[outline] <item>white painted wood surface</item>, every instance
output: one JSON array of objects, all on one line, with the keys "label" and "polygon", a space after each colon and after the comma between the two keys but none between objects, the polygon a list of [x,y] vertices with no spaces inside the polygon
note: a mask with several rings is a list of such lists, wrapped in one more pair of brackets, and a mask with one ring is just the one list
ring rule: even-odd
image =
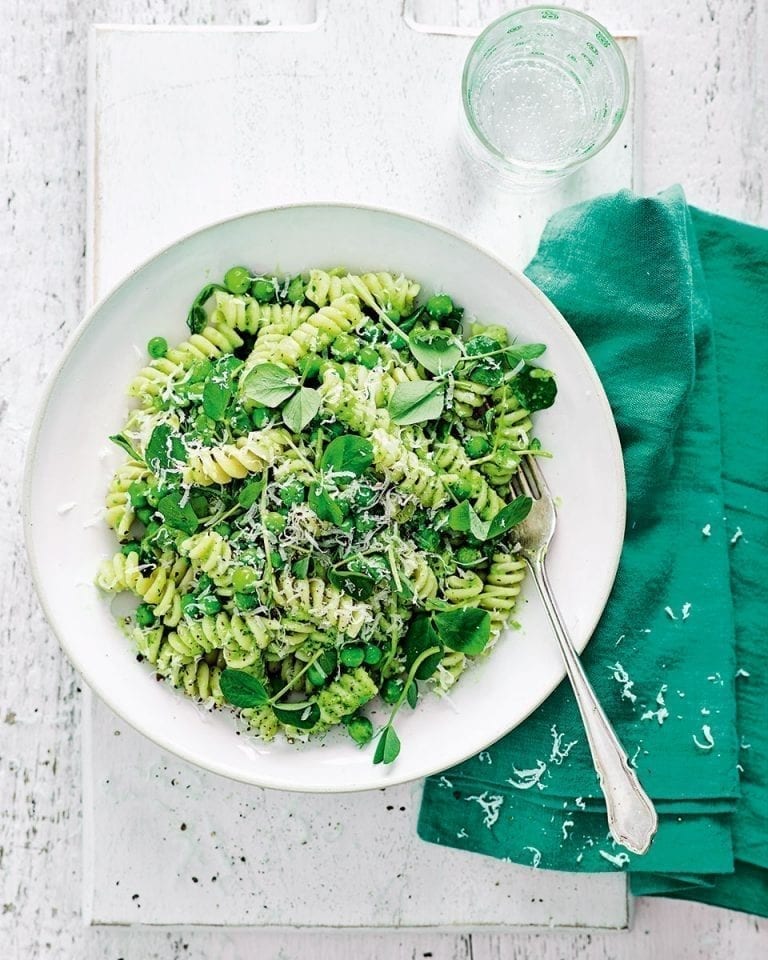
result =
[{"label": "white painted wood surface", "polygon": [[[5,279],[4,347],[0,356],[0,438],[4,466],[0,476],[0,501],[3,505],[0,624],[5,659],[0,683],[0,955],[17,960],[40,957],[92,960],[233,960],[247,956],[357,960],[431,957],[435,960],[551,960],[581,956],[618,960],[658,955],[678,960],[756,958],[764,953],[766,922],[698,905],[659,900],[638,900],[634,929],[630,934],[392,934],[370,935],[255,934],[243,931],[85,929],[80,921],[80,689],[41,616],[27,576],[18,513],[18,489],[24,445],[41,384],[84,306],[85,41],[91,22],[186,23],[251,23],[271,16],[269,3],[216,0],[146,0],[141,5],[125,0],[0,0],[0,273]],[[620,32],[641,32],[643,55],[643,186],[650,192],[678,179],[685,184],[691,201],[732,216],[766,224],[764,176],[767,141],[765,115],[766,5],[745,0],[682,0],[677,4],[625,0],[573,1]],[[471,27],[511,4],[490,0],[419,0],[420,15],[428,22],[449,22]],[[313,19],[312,0],[281,0],[280,15],[287,23]]]}]

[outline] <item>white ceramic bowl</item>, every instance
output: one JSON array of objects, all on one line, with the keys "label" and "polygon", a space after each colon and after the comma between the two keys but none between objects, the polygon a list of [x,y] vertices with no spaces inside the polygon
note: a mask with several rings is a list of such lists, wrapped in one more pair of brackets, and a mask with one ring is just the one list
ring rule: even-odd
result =
[{"label": "white ceramic bowl", "polygon": [[562,663],[543,611],[528,584],[517,616],[523,627],[504,636],[489,657],[469,670],[447,698],[423,695],[415,711],[401,710],[397,723],[403,751],[393,766],[372,766],[372,748],[361,750],[344,734],[309,744],[263,743],[244,733],[236,736],[237,722],[228,711],[208,712],[166,684],[157,682],[149,666],[140,663],[92,581],[100,560],[116,550],[113,536],[101,519],[105,489],[122,453],[106,440],[122,426],[128,404],[123,389],[146,358],[145,343],[156,334],[176,343],[186,336],[185,317],[191,301],[205,281],[219,279],[230,265],[244,263],[261,270],[295,273],[316,266],[344,265],[350,269],[401,271],[419,281],[427,292],[445,290],[472,316],[506,325],[523,342],[545,342],[549,348],[542,361],[556,371],[560,394],[554,407],[537,415],[536,431],[555,458],[543,465],[552,490],[561,498],[558,532],[547,563],[565,619],[580,650],[586,645],[606,602],[617,566],[624,531],[625,491],[621,450],[608,402],[587,355],[557,310],[526,278],[461,237],[429,223],[382,210],[340,205],[303,205],[256,212],[221,222],[181,239],[138,268],[91,311],[73,335],[47,389],[30,441],[25,482],[25,519],[31,568],[45,612],[63,647],[88,684],[121,717],[165,749],[214,772],[262,786],[309,791],[349,791],[381,787],[440,771],[479,751],[517,725],[551,692],[563,675]]}]

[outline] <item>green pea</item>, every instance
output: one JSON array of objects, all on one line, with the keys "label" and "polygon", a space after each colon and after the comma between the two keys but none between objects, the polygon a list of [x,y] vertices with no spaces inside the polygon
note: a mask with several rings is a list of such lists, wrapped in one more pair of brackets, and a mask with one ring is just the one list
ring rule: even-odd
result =
[{"label": "green pea", "polygon": [[140,507],[136,510],[136,514],[141,523],[142,523],[146,526],[152,522],[152,518],[154,514],[154,510],[150,507]]},{"label": "green pea", "polygon": [[230,538],[232,534],[232,527],[228,522],[223,521],[218,524],[212,529],[221,536],[226,539]]},{"label": "green pea", "polygon": [[356,529],[356,525],[355,518],[347,516],[337,525],[340,530],[346,533],[351,533]]},{"label": "green pea", "polygon": [[359,362],[368,369],[374,369],[380,362],[379,354],[373,347],[365,346],[359,351]]},{"label": "green pea", "polygon": [[285,529],[286,523],[285,517],[278,513],[273,511],[265,513],[264,520],[264,524],[267,530],[272,533],[278,535],[282,533]]},{"label": "green pea", "polygon": [[355,530],[360,533],[365,534],[370,532],[378,526],[378,523],[376,519],[366,514],[358,514],[354,520]]},{"label": "green pea", "polygon": [[201,597],[198,602],[203,613],[207,615],[213,615],[221,611],[222,605],[218,598],[213,595],[206,595],[208,596]]},{"label": "green pea", "polygon": [[478,335],[471,338],[466,344],[466,352],[468,356],[482,356],[488,354],[497,352],[499,349],[499,344],[497,340],[485,335]]},{"label": "green pea", "polygon": [[467,454],[472,458],[476,458],[484,456],[490,452],[491,446],[486,438],[480,435],[468,437],[464,442],[464,448]]},{"label": "green pea", "polygon": [[131,553],[140,553],[140,544],[136,541],[130,541],[130,542],[122,544],[120,548],[120,552],[125,556],[127,556]]},{"label": "green pea", "polygon": [[181,596],[180,601],[182,610],[185,615],[192,618],[199,616],[200,610],[197,599],[194,594],[185,594]]},{"label": "green pea", "polygon": [[244,566],[239,566],[234,571],[232,575],[232,581],[234,589],[237,593],[245,593],[250,592],[255,588],[258,581],[258,576],[253,568]]},{"label": "green pea", "polygon": [[335,338],[331,345],[330,352],[340,360],[350,360],[355,357],[359,349],[359,344],[356,339],[348,334],[342,333]]},{"label": "green pea", "polygon": [[246,267],[240,266],[236,266],[229,269],[224,276],[224,284],[230,293],[237,295],[243,294],[247,292],[251,281],[250,272]]},{"label": "green pea", "polygon": [[463,567],[472,567],[483,561],[483,556],[481,552],[475,548],[465,547],[461,547],[457,552],[455,556],[458,564]]},{"label": "green pea", "polygon": [[440,535],[437,531],[430,528],[427,528],[417,531],[414,537],[417,543],[422,549],[433,552],[439,549],[441,541]]},{"label": "green pea", "polygon": [[398,333],[394,332],[388,336],[388,344],[395,349],[400,350],[407,348],[407,340]]},{"label": "green pea", "polygon": [[359,338],[367,343],[374,344],[379,341],[380,329],[377,325],[370,323],[356,331]]},{"label": "green pea", "polygon": [[258,597],[252,594],[237,592],[235,592],[234,597],[235,603],[238,609],[244,611],[253,610],[259,606],[259,601]]},{"label": "green pea", "polygon": [[287,290],[286,298],[289,302],[296,303],[302,302],[305,296],[305,285],[301,275],[297,275],[291,280]]},{"label": "green pea", "polygon": [[396,703],[400,698],[403,692],[404,686],[403,682],[399,680],[388,679],[381,689],[381,695],[385,702],[391,705]]},{"label": "green pea", "polygon": [[194,362],[190,367],[187,379],[187,383],[198,383],[208,378],[213,373],[213,364],[209,359],[205,358]]},{"label": "green pea", "polygon": [[270,422],[271,416],[269,409],[265,407],[256,407],[251,413],[251,422],[254,427],[258,429],[262,429]]},{"label": "green pea", "polygon": [[322,358],[314,354],[307,354],[300,359],[299,364],[299,372],[307,379],[313,379],[319,375],[324,362]]},{"label": "green pea", "polygon": [[142,507],[146,507],[148,503],[146,495],[149,489],[148,485],[142,481],[133,481],[130,485],[127,491],[131,505],[135,508]]},{"label": "green pea", "polygon": [[305,496],[305,489],[301,482],[294,480],[289,480],[279,489],[279,495],[282,502],[288,506],[300,504],[304,502]]},{"label": "green pea", "polygon": [[364,652],[364,662],[369,665],[374,666],[378,665],[383,658],[383,652],[379,647],[373,644],[366,644]]},{"label": "green pea", "polygon": [[354,716],[348,719],[345,719],[344,724],[352,739],[361,746],[367,744],[373,738],[373,727],[372,723],[368,718],[361,716]]},{"label": "green pea", "polygon": [[354,493],[353,500],[356,506],[367,508],[373,504],[377,495],[377,491],[372,487],[366,484],[359,484]]},{"label": "green pea", "polygon": [[313,686],[318,687],[322,686],[327,681],[327,675],[321,672],[316,664],[312,664],[307,671],[307,679]]},{"label": "green pea", "polygon": [[432,296],[428,301],[426,305],[426,309],[430,316],[437,319],[450,315],[454,309],[454,303],[448,295],[442,294]]},{"label": "green pea", "polygon": [[251,294],[258,302],[264,304],[272,302],[276,300],[276,291],[274,282],[270,279],[262,277],[255,280],[251,287]]},{"label": "green pea", "polygon": [[341,649],[339,656],[340,662],[345,666],[352,668],[360,667],[364,661],[365,655],[365,651],[363,647],[355,646],[348,646]]},{"label": "green pea", "polygon": [[307,675],[311,682],[316,686],[322,686],[336,670],[337,664],[337,658],[335,650],[325,650],[320,655],[313,665],[308,670]]},{"label": "green pea", "polygon": [[148,603],[140,603],[136,609],[135,614],[136,623],[142,627],[150,627],[155,623],[156,619],[153,609]]},{"label": "green pea", "polygon": [[166,339],[158,336],[150,339],[147,345],[147,351],[151,358],[158,359],[163,357],[167,354],[168,348],[168,343]]},{"label": "green pea", "polygon": [[500,385],[504,376],[504,372],[501,364],[494,357],[490,357],[478,365],[470,374],[470,380],[485,386],[495,387]]},{"label": "green pea", "polygon": [[450,485],[450,489],[453,495],[460,501],[465,500],[472,495],[473,490],[473,486],[470,479],[460,477],[459,479]]},{"label": "green pea", "polygon": [[279,570],[283,569],[286,565],[286,560],[282,557],[278,551],[270,551],[270,561],[272,566],[274,570]]}]

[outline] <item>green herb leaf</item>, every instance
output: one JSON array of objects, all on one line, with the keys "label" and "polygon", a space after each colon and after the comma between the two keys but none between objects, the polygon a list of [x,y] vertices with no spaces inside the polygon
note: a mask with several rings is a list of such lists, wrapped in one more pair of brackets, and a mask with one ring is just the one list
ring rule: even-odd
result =
[{"label": "green herb leaf", "polygon": [[387,725],[381,732],[377,745],[373,761],[374,764],[390,764],[396,759],[400,752],[400,741],[395,731],[391,726]]},{"label": "green herb leaf", "polygon": [[402,383],[397,385],[389,402],[388,409],[393,422],[399,425],[409,425],[439,418],[442,413],[444,404],[444,387],[441,382],[416,380]]},{"label": "green herb leaf", "polygon": [[319,722],[321,715],[320,707],[314,702],[306,701],[301,703],[285,702],[279,705],[275,704],[272,708],[277,718],[283,723],[302,730],[308,730],[314,727]]},{"label": "green herb leaf", "polygon": [[[410,669],[419,656],[430,647],[441,646],[441,642],[429,616],[420,615],[411,620],[404,642],[404,648],[406,656],[406,668]],[[442,649],[434,654],[424,659],[417,669],[415,678],[425,680],[432,676],[441,660],[442,656]]]},{"label": "green herb leaf", "polygon": [[237,499],[238,505],[247,510],[253,505],[262,494],[265,484],[266,478],[262,477],[261,479],[247,483],[241,490]]},{"label": "green herb leaf", "polygon": [[199,519],[192,506],[189,502],[181,506],[181,492],[175,492],[168,494],[161,498],[157,506],[157,512],[161,514],[166,524],[170,527],[191,534],[195,533],[199,526]]},{"label": "green herb leaf", "polygon": [[406,692],[406,699],[411,709],[415,709],[418,699],[418,687],[415,678],[408,686]]},{"label": "green herb leaf", "polygon": [[357,600],[368,600],[375,590],[375,581],[366,575],[344,569],[340,570],[332,569],[328,575],[328,579],[331,584],[344,591]]},{"label": "green herb leaf", "polygon": [[483,541],[488,538],[490,524],[479,517],[468,501],[463,501],[452,508],[448,514],[448,525],[453,531],[469,533],[478,540]]},{"label": "green herb leaf", "polygon": [[546,350],[546,344],[535,343],[522,345],[513,344],[505,349],[505,355],[513,364],[522,360],[529,361],[537,358],[543,354]]},{"label": "green herb leaf", "polygon": [[220,683],[222,694],[228,703],[241,708],[252,708],[262,706],[269,702],[269,695],[263,683],[243,670],[227,668],[221,672]]},{"label": "green herb leaf", "polygon": [[321,459],[321,468],[325,471],[333,472],[336,476],[336,481],[339,486],[345,486],[355,478],[363,475],[373,461],[373,447],[369,440],[355,435],[346,435],[335,438],[326,448]]},{"label": "green herb leaf", "polygon": [[316,483],[310,487],[308,501],[309,505],[319,518],[338,525],[344,520],[344,513],[342,508],[338,502],[334,500],[331,496]]},{"label": "green herb leaf", "polygon": [[283,409],[282,415],[285,425],[295,433],[300,433],[311,421],[319,411],[321,404],[321,397],[318,391],[313,388],[301,387],[289,400]]},{"label": "green herb leaf", "polygon": [[434,614],[433,619],[437,633],[443,644],[451,650],[458,651],[470,656],[475,656],[482,653],[490,638],[490,616],[487,611],[471,607],[463,607],[451,611],[447,611]]},{"label": "green herb leaf", "polygon": [[187,461],[187,452],[180,438],[174,435],[170,427],[166,424],[162,424],[154,428],[146,448],[146,460],[149,467],[155,472],[171,469],[177,469],[178,465]]},{"label": "green herb leaf", "polygon": [[136,450],[127,438],[122,434],[118,434],[109,436],[109,439],[124,450],[132,459],[143,462],[143,458]]},{"label": "green herb leaf", "polygon": [[310,559],[307,555],[300,560],[295,562],[292,566],[292,571],[295,576],[301,579],[305,579],[308,578]]},{"label": "green herb leaf", "polygon": [[202,403],[203,409],[205,414],[212,419],[217,421],[223,419],[227,407],[232,397],[233,390],[231,384],[227,383],[223,384],[216,381],[211,380],[206,382],[203,390]]},{"label": "green herb leaf", "polygon": [[243,380],[240,387],[241,394],[248,399],[274,409],[293,394],[298,386],[298,380],[294,372],[286,367],[271,363],[264,363],[256,366],[249,372]]},{"label": "green herb leaf", "polygon": [[502,535],[512,527],[522,522],[528,516],[533,502],[530,497],[520,496],[499,511],[493,518],[490,523],[487,538],[492,539]]},{"label": "green herb leaf", "polygon": [[434,374],[440,375],[453,370],[461,358],[462,354],[460,348],[453,337],[442,331],[423,330],[410,335],[408,345],[411,353],[421,365]]},{"label": "green herb leaf", "polygon": [[551,372],[541,368],[526,365],[510,382],[512,391],[522,407],[531,412],[548,408],[554,403],[557,393],[557,385]]},{"label": "green herb leaf", "polygon": [[202,306],[216,290],[228,292],[226,288],[220,284],[213,283],[204,286],[195,298],[187,316],[187,325],[193,334],[199,334],[205,327],[207,323],[207,315]]}]

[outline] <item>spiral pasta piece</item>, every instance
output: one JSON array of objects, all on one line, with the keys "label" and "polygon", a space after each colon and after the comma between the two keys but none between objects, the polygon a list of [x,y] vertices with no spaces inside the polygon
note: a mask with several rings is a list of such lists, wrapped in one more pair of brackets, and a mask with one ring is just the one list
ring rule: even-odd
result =
[{"label": "spiral pasta piece", "polygon": [[106,498],[106,508],[105,518],[108,526],[114,530],[119,541],[126,540],[135,518],[135,512],[128,491],[132,483],[146,480],[149,476],[149,471],[143,463],[130,459],[117,468],[109,487]]},{"label": "spiral pasta piece", "polygon": [[318,307],[322,307],[344,295],[353,292],[348,276],[343,271],[337,270],[328,272],[316,269],[312,269],[309,274],[309,281],[305,290],[305,297]]},{"label": "spiral pasta piece", "polygon": [[272,362],[282,363],[290,367],[295,367],[300,359],[309,353],[317,353],[327,348],[340,334],[349,332],[362,322],[364,318],[358,298],[351,294],[344,294],[319,309],[290,334],[277,337],[274,341],[270,341],[270,353]]},{"label": "spiral pasta piece", "polygon": [[413,495],[422,505],[429,507],[441,506],[447,499],[447,494],[438,474],[414,452],[407,450],[399,436],[377,427],[372,433],[370,438],[373,449],[375,471],[383,475],[390,483],[397,485],[402,492]]},{"label": "spiral pasta piece", "polygon": [[378,273],[367,273],[360,276],[350,274],[347,278],[353,291],[363,303],[375,309],[389,310],[393,309],[404,315],[412,313],[414,302],[420,291],[420,285],[410,280],[403,275],[396,276],[390,273],[380,272]]},{"label": "spiral pasta piece", "polygon": [[436,596],[438,591],[438,582],[427,558],[424,554],[418,551],[404,547],[401,551],[399,557],[405,577],[408,581],[414,593],[414,599],[419,602]]},{"label": "spiral pasta piece", "polygon": [[247,722],[249,729],[261,739],[266,742],[273,740],[281,726],[270,706],[264,706],[260,707],[241,710],[241,715]]},{"label": "spiral pasta piece", "polygon": [[253,473],[260,473],[273,464],[290,442],[290,436],[280,428],[269,428],[259,431],[255,431],[237,439],[234,443],[226,444],[217,447],[203,448],[191,456],[184,472],[185,483],[206,486],[216,483],[226,484],[236,479],[242,479]]},{"label": "spiral pasta piece", "polygon": [[361,667],[348,673],[344,673],[313,698],[320,710],[320,718],[318,728],[329,727],[339,723],[343,717],[353,713],[370,700],[378,693],[377,687],[371,676]]},{"label": "spiral pasta piece", "polygon": [[191,580],[192,572],[188,561],[171,553],[164,554],[153,567],[140,564],[138,552],[132,551],[125,555],[119,552],[102,563],[96,579],[96,585],[106,592],[120,592],[129,590],[154,607],[155,615],[165,617],[168,624],[174,619],[177,624],[180,613],[180,594]]},{"label": "spiral pasta piece", "polygon": [[461,570],[447,577],[444,592],[444,596],[447,602],[454,606],[473,606],[483,591],[484,584],[482,578],[475,572],[468,570]]},{"label": "spiral pasta piece", "polygon": [[307,320],[315,311],[313,307],[307,305],[291,304],[263,304],[251,299],[245,308],[243,318],[235,324],[237,330],[257,335],[256,349],[262,340],[269,335],[283,336],[291,333]]},{"label": "spiral pasta piece", "polygon": [[381,377],[361,366],[347,365],[346,379],[342,379],[338,371],[331,367],[325,371],[319,389],[324,409],[358,433],[368,435],[379,427],[386,429],[390,423],[389,413],[377,405],[377,395],[381,388]]},{"label": "spiral pasta piece", "polygon": [[371,609],[368,604],[355,600],[343,591],[317,577],[303,580],[295,578],[285,571],[278,577],[274,591],[274,600],[296,617],[302,617],[322,626],[330,626],[352,638],[357,636],[366,622],[372,619]]},{"label": "spiral pasta piece", "polygon": [[195,570],[203,572],[209,576],[217,586],[231,586],[232,549],[228,541],[213,529],[191,535],[182,541],[178,548],[181,555],[188,557]]},{"label": "spiral pasta piece", "polygon": [[433,454],[433,462],[443,473],[443,481],[448,487],[457,486],[462,487],[462,496],[466,495],[475,510],[482,519],[490,519],[503,508],[505,502],[493,489],[484,475],[472,466],[461,444],[454,437],[434,446]]},{"label": "spiral pasta piece", "polygon": [[473,419],[483,406],[484,408],[494,388],[469,380],[456,380],[453,389],[452,401],[454,412],[463,419]]},{"label": "spiral pasta piece", "polygon": [[468,663],[468,659],[465,654],[457,651],[446,651],[439,663],[435,677],[435,684],[438,691],[442,693],[447,692],[457,681],[466,668]]},{"label": "spiral pasta piece", "polygon": [[526,572],[526,566],[523,560],[511,554],[498,552],[493,556],[490,568],[486,576],[482,592],[475,602],[477,606],[488,611],[491,617],[491,629],[494,634],[502,630],[509,620],[516,604]]}]

